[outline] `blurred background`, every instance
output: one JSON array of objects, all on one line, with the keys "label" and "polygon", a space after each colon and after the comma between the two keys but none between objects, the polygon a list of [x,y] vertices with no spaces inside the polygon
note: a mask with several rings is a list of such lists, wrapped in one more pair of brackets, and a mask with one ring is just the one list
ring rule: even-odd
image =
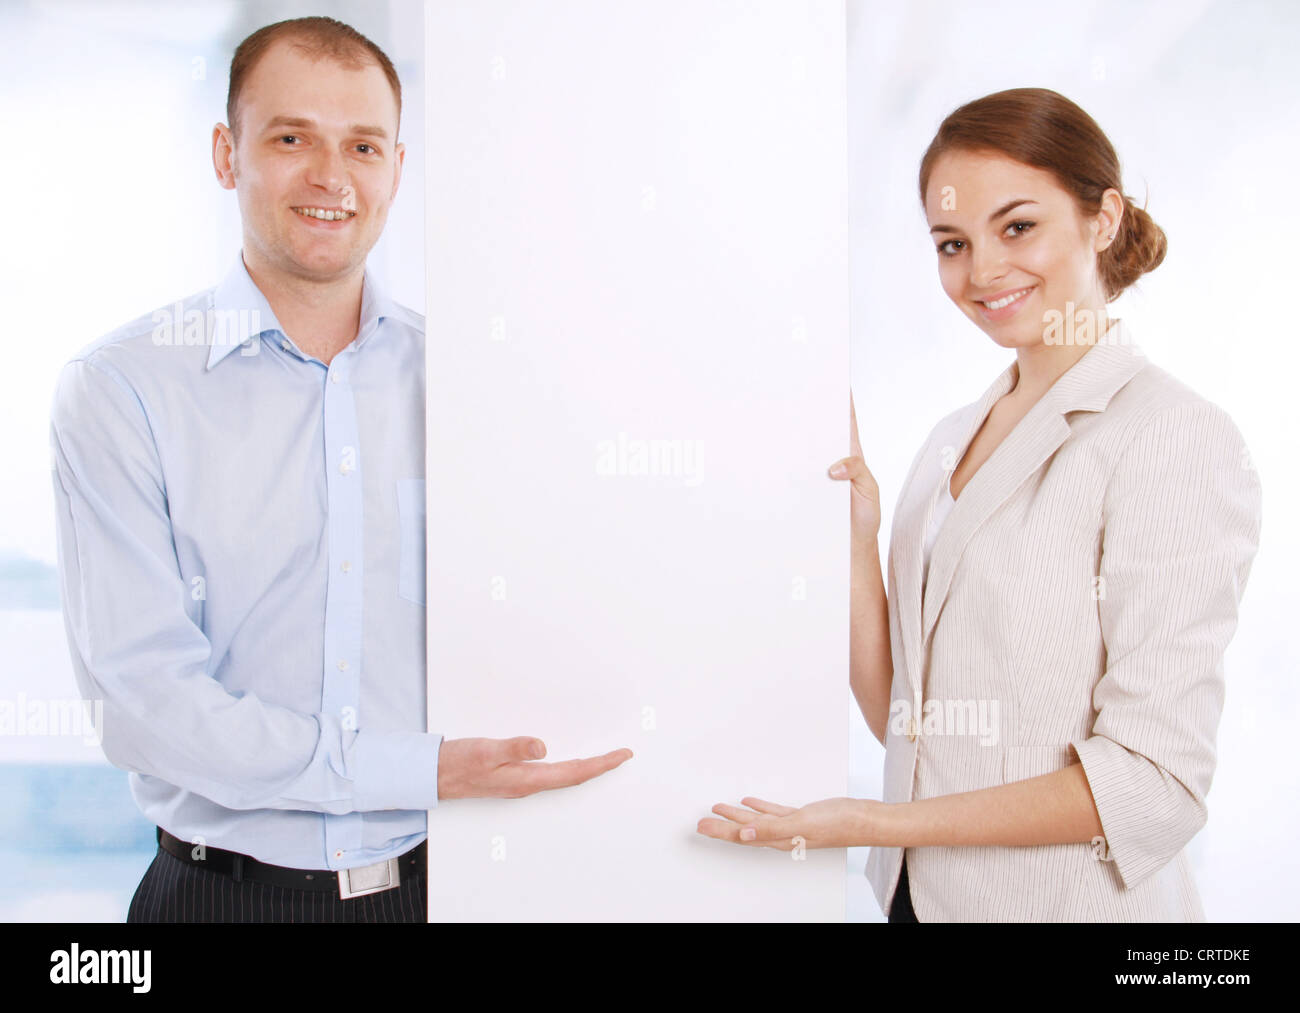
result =
[{"label": "blurred background", "polygon": [[[1286,756],[1300,713],[1300,653],[1293,632],[1300,544],[1291,509],[1300,490],[1295,471],[1300,425],[1289,411],[1300,363],[1294,329],[1292,244],[1300,227],[1290,180],[1300,152],[1300,91],[1293,65],[1300,38],[1300,5],[1285,1],[1089,0],[1067,3],[848,0],[853,384],[863,452],[883,494],[882,553],[906,471],[932,426],[952,410],[976,400],[1013,358],[973,325],[944,295],[917,190],[919,162],[944,116],[965,102],[1008,87],[1053,88],[1084,108],[1107,133],[1121,158],[1126,192],[1167,232],[1166,261],[1112,305],[1150,359],[1229,412],[1242,432],[1264,487],[1262,539],[1225,664],[1227,692],[1207,825],[1191,842],[1190,853],[1208,920],[1218,921],[1293,920],[1300,916],[1300,876],[1289,856],[1299,825],[1300,774]],[[879,797],[883,752],[850,702],[852,795]],[[883,920],[863,875],[868,849],[849,851],[849,914],[855,920]]]},{"label": "blurred background", "polygon": [[[238,43],[261,26],[292,17],[327,14],[351,25],[386,51],[403,82],[401,137],[407,149],[402,185],[369,263],[397,301],[424,312],[424,158],[423,7],[419,0],[283,2],[105,2],[98,0],[7,1],[0,8],[0,35],[9,43],[0,71],[0,110],[15,144],[1,168],[11,239],[0,251],[8,364],[0,375],[0,425],[8,435],[8,464],[0,473],[0,636],[11,662],[0,668],[0,707],[8,701],[11,715],[78,697],[60,610],[48,428],[52,393],[59,368],[79,349],[124,322],[221,281],[239,252],[242,235],[235,193],[218,187],[211,161],[211,128],[224,120],[229,62]],[[0,921],[125,920],[129,899],[155,852],[154,828],[136,809],[124,772],[108,765],[97,745],[79,735],[44,735],[34,722],[20,718],[0,733],[0,895]]]}]

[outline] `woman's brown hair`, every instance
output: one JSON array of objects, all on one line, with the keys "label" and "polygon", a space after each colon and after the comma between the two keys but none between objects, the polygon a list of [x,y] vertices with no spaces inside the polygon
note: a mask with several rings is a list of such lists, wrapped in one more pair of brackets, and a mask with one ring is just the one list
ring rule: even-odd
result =
[{"label": "woman's brown hair", "polygon": [[[1063,188],[1073,196],[1082,214],[1092,215],[1100,211],[1102,193],[1111,188],[1123,194],[1120,164],[1113,146],[1096,122],[1080,107],[1055,91],[1041,88],[1019,88],[998,92],[962,105],[945,118],[920,163],[919,184],[922,205],[934,165],[943,154],[956,150],[994,153],[1053,174]],[[1098,271],[1109,303],[1143,275],[1162,263],[1168,244],[1164,233],[1146,212],[1124,194],[1124,211],[1114,241],[1098,255]]]}]

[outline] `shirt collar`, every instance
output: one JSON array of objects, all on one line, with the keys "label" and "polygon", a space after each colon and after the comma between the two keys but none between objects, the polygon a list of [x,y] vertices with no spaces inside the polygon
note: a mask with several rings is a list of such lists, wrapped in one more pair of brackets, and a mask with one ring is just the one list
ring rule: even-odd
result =
[{"label": "shirt collar", "polygon": [[[206,368],[210,370],[237,348],[259,340],[265,334],[278,334],[287,337],[264,294],[252,280],[243,261],[242,251],[225,277],[213,292],[212,303],[213,312],[207,322],[210,351]],[[367,267],[364,272],[359,329],[355,344],[358,349],[379,329],[378,325],[386,318],[393,315],[395,305]]]}]

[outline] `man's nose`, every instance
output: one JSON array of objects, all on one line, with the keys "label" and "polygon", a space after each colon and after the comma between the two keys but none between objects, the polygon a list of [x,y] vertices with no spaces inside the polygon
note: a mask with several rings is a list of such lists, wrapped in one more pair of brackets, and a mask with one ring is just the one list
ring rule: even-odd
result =
[{"label": "man's nose", "polygon": [[319,186],[335,195],[343,194],[349,185],[349,178],[343,156],[337,151],[322,147],[316,154],[309,169],[309,182],[313,185]]}]

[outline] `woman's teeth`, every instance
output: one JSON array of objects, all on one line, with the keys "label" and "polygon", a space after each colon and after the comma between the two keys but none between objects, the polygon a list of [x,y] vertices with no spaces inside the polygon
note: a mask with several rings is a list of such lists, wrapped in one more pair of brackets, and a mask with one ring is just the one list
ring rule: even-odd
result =
[{"label": "woman's teeth", "polygon": [[984,303],[989,310],[997,310],[1009,305],[1026,295],[1032,287],[1011,294],[998,300]]},{"label": "woman's teeth", "polygon": [[355,211],[314,208],[304,208],[294,207],[293,211],[302,216],[331,221],[354,217],[356,213]]}]

